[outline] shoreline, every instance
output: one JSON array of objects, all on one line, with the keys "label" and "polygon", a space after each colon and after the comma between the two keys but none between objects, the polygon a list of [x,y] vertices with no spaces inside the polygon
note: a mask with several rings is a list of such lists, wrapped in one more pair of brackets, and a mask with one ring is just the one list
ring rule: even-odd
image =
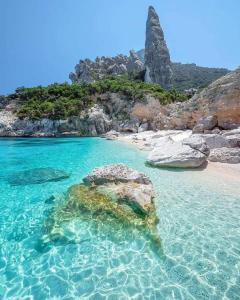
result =
[{"label": "shoreline", "polygon": [[[215,162],[208,161],[206,166],[197,168],[187,169],[187,171],[197,172],[201,172],[201,174],[206,174],[219,177],[228,180],[240,181],[240,164],[231,164],[227,163]],[[153,148],[150,141],[154,136],[158,136],[163,134],[163,132],[158,132],[146,131],[140,134],[136,133],[119,133],[118,137],[109,138],[107,139],[119,141],[135,147],[141,151],[145,151],[150,152]],[[175,139],[180,138],[176,136],[186,135],[184,136],[187,137],[191,135],[191,130],[187,130],[183,132],[175,130],[168,130],[164,133],[172,133],[176,134]]]},{"label": "shoreline", "polygon": [[[136,148],[141,151],[150,152],[154,147],[154,140],[157,142],[158,139],[163,137],[170,136],[177,141],[182,139],[191,136],[192,132],[191,130],[162,130],[157,132],[153,131],[146,131],[139,133],[129,133],[115,132],[111,134],[107,134],[98,136],[81,136],[75,133],[48,136],[44,135],[28,136],[0,136],[0,139],[18,139],[25,138],[29,139],[34,138],[48,138],[52,139],[57,138],[102,138],[113,141],[117,141],[122,142],[128,145]],[[221,177],[227,180],[232,180],[240,182],[240,164],[233,164],[216,162],[212,162],[208,161],[206,165],[207,166],[195,168],[188,168],[187,171],[199,172],[210,175],[215,176]]]}]

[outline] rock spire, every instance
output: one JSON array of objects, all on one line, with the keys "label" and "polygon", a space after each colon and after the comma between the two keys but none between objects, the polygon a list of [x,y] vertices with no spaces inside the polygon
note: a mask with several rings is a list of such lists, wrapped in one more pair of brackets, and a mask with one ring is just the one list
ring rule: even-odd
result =
[{"label": "rock spire", "polygon": [[172,73],[170,57],[169,51],[167,47],[166,42],[164,38],[164,34],[159,21],[159,18],[154,8],[150,5],[148,13],[148,17],[146,25],[146,31],[145,54],[145,65],[146,69],[145,80],[147,82],[159,83],[161,85],[165,88],[168,88],[171,84],[172,77]]}]

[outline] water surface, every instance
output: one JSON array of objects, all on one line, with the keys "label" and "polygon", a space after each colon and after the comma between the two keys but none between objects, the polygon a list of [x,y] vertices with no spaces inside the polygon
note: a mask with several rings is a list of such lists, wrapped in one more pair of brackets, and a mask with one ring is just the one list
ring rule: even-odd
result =
[{"label": "water surface", "polygon": [[[0,139],[0,159],[1,163],[0,188],[0,299],[157,299],[240,299],[240,181],[226,181],[221,177],[215,177],[199,171],[161,170],[144,166],[146,153],[120,143],[96,138],[22,139]],[[95,167],[121,161],[149,175],[153,182],[156,193],[156,201],[157,213],[160,220],[158,228],[162,241],[162,253],[154,251],[146,237],[131,230],[120,229],[107,231],[100,225],[76,217],[64,225],[65,235],[72,238],[70,243],[62,241],[50,243],[46,249],[40,243],[43,233],[44,224],[51,214],[53,208],[61,203],[63,195],[72,184],[80,182],[82,178]],[[9,181],[15,174],[35,169],[48,168],[61,170],[69,174],[68,178],[57,181],[12,186]]]}]

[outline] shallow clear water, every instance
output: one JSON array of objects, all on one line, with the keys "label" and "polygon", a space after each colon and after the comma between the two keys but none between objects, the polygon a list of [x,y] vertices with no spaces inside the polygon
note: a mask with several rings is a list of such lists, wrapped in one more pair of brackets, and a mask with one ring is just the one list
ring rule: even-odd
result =
[{"label": "shallow clear water", "polygon": [[[149,299],[240,299],[240,181],[233,182],[211,177],[200,171],[161,170],[147,167],[144,163],[146,154],[123,144],[96,138],[71,138],[43,139],[0,139],[0,159],[1,163],[0,190],[0,299]],[[147,238],[134,230],[118,228],[116,232],[104,229],[98,224],[77,217],[64,224],[64,233],[71,238],[71,242],[61,241],[50,243],[45,249],[40,242],[43,234],[44,224],[51,214],[53,207],[57,207],[62,200],[62,196],[72,184],[80,182],[82,177],[98,165],[123,162],[149,175],[153,181],[156,192],[156,202],[157,212],[160,220],[158,228],[162,243],[162,248],[160,252],[152,248]],[[11,186],[8,179],[14,177],[16,172],[30,170],[35,168],[52,168],[62,170],[70,174],[69,178],[54,182]],[[53,194],[57,198],[53,204],[50,198]]]}]

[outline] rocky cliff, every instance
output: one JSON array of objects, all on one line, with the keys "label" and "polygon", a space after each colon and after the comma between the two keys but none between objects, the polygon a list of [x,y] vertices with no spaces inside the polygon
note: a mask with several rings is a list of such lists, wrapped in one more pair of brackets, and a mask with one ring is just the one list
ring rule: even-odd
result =
[{"label": "rocky cliff", "polygon": [[151,82],[158,83],[165,88],[169,88],[171,84],[172,80],[172,71],[171,66],[170,55],[164,38],[164,34],[162,29],[160,25],[159,18],[157,14],[152,6],[149,7],[148,17],[146,25],[146,31],[145,54],[145,66],[146,70],[145,77],[145,82]]},{"label": "rocky cliff", "polygon": [[87,83],[102,79],[112,75],[116,76],[117,75],[127,74],[132,75],[140,79],[145,79],[146,82],[153,82],[158,83],[165,88],[175,88],[182,91],[194,88],[196,89],[205,87],[217,79],[229,72],[229,70],[221,68],[209,68],[196,66],[195,64],[184,64],[171,62],[170,58],[170,54],[164,37],[164,33],[161,27],[157,13],[151,5],[148,12],[148,17],[146,25],[146,35],[145,48],[136,52],[132,49],[129,56],[123,55],[121,54],[114,57],[97,57],[95,61],[92,61],[88,59],[82,60],[75,66],[75,71],[70,73],[69,77],[72,82],[87,82]]},{"label": "rocky cliff", "polygon": [[206,130],[206,131],[211,130],[218,126],[221,129],[232,129],[240,126],[240,68],[237,69],[220,78],[189,100],[183,103],[175,103],[162,107],[161,111],[155,119],[155,127],[161,129],[192,129],[196,126],[195,130],[199,132]]},{"label": "rocky cliff", "polygon": [[102,79],[108,76],[114,76],[118,75],[127,74],[132,75],[137,74],[144,70],[144,65],[141,61],[137,55],[134,50],[131,50],[129,56],[121,55],[121,54],[114,57],[97,57],[95,61],[92,61],[88,59],[82,60],[77,64],[75,68],[75,72],[70,73],[69,77],[72,82],[82,83],[83,82],[89,83],[98,80]]}]

